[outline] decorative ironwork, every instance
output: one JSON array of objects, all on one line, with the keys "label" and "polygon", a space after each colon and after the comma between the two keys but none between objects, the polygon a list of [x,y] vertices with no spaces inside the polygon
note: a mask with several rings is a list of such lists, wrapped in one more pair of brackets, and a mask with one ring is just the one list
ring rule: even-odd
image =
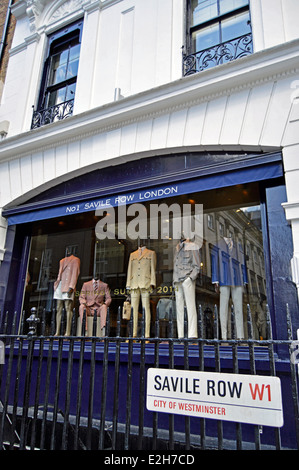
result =
[{"label": "decorative ironwork", "polygon": [[74,99],[57,104],[48,108],[36,111],[33,111],[31,129],[35,129],[54,122],[62,120],[71,116],[73,112]]},{"label": "decorative ironwork", "polygon": [[183,55],[183,76],[190,75],[207,69],[214,66],[235,60],[253,53],[252,33],[249,33],[233,40],[216,45],[211,48],[188,55]]},{"label": "decorative ironwork", "polygon": [[30,317],[26,319],[27,323],[28,321],[29,327],[28,337],[37,335],[36,334],[37,328],[37,326],[40,321],[39,317],[37,315],[37,310],[34,306],[31,310],[31,314]]},{"label": "decorative ironwork", "polygon": [[[187,310],[184,321],[184,338],[177,339],[174,326],[176,321],[170,308],[168,323],[169,338],[160,337],[161,323],[158,306],[152,338],[145,338],[145,310],[140,318],[141,334],[137,339],[133,335],[133,314],[127,322],[127,336],[121,335],[122,309],[118,308],[116,323],[116,336],[110,336],[110,312],[108,307],[104,337],[97,336],[97,311],[94,312],[92,336],[86,336],[86,310],[83,314],[80,336],[76,336],[77,326],[77,316],[74,309],[71,336],[64,336],[67,312],[63,310],[59,335],[54,335],[56,328],[55,321],[57,312],[53,310],[50,331],[46,333],[46,318],[50,312],[39,310],[40,322],[37,333],[33,335],[24,331],[26,312],[22,314],[20,326],[17,313],[6,312],[0,325],[0,339],[5,346],[5,361],[0,366],[0,450],[140,450],[145,449],[178,451],[211,449],[228,450],[258,450],[290,448],[299,450],[299,410],[297,372],[297,351],[298,341],[293,341],[294,335],[290,308],[286,305],[286,321],[281,327],[285,332],[285,339],[273,339],[270,311],[266,306],[266,339],[254,339],[254,323],[249,305],[243,317],[247,324],[248,339],[236,339],[235,310],[231,306],[231,338],[223,342],[219,335],[219,313],[216,304],[211,321],[211,335],[206,335],[203,307],[198,305],[198,338],[187,338]],[[183,422],[170,414],[163,423],[161,413],[146,411],[145,392],[146,373],[150,367],[202,371],[206,370],[239,374],[240,367],[250,375],[255,375],[257,370],[265,376],[283,376],[283,392],[287,421],[283,428],[269,428],[262,439],[262,428],[257,425],[235,423],[235,435],[233,426],[226,428],[220,416],[216,428],[200,417],[182,416]],[[35,324],[37,309],[30,312]],[[229,435],[224,439],[227,429]]]}]

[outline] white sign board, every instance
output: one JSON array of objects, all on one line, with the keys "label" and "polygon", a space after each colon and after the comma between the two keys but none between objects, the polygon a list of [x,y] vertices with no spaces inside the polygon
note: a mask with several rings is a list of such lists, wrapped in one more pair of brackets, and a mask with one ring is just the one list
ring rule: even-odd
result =
[{"label": "white sign board", "polygon": [[147,377],[147,398],[146,405],[148,410],[176,414],[229,421],[277,427],[283,426],[283,415],[280,378],[275,377],[207,372],[150,368]]}]

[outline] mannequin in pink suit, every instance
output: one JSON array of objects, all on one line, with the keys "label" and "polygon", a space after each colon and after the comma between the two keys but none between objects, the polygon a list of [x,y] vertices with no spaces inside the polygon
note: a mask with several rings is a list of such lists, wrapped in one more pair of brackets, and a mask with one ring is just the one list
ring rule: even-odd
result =
[{"label": "mannequin in pink suit", "polygon": [[[86,310],[86,317],[93,317],[96,309],[97,313],[97,317],[100,317],[100,327],[102,331],[106,324],[107,310],[111,303],[111,298],[109,286],[105,283],[99,280],[96,274],[92,280],[84,283],[81,290],[79,298],[80,305],[79,308],[79,314],[82,323],[83,319],[84,310]],[[86,331],[87,329],[87,318],[86,320]]]},{"label": "mannequin in pink suit", "polygon": [[67,314],[67,323],[65,336],[69,336],[71,333],[71,328],[73,312],[72,309],[74,297],[74,293],[77,281],[80,271],[80,258],[68,253],[66,257],[60,260],[58,277],[54,284],[54,296],[53,298],[57,300],[56,331],[55,336],[60,335],[60,329],[63,306],[65,306]]}]

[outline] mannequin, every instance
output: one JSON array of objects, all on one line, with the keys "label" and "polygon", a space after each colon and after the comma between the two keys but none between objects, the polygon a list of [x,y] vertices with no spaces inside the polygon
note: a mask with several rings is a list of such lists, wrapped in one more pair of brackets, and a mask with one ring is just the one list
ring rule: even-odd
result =
[{"label": "mannequin", "polygon": [[71,333],[71,328],[73,312],[72,309],[74,297],[74,293],[77,281],[80,271],[80,259],[68,252],[67,251],[66,257],[60,260],[58,277],[54,284],[54,294],[53,298],[57,300],[56,330],[55,336],[59,335],[60,331],[61,320],[63,307],[65,307],[67,314],[67,323],[65,336],[69,336]]},{"label": "mannequin", "polygon": [[156,254],[153,250],[149,250],[146,246],[139,246],[138,249],[130,254],[127,276],[127,284],[126,286],[130,293],[131,297],[131,306],[133,309],[133,336],[137,337],[138,319],[138,313],[140,298],[141,296],[142,306],[145,310],[145,337],[150,337],[150,324],[151,320],[150,305],[150,290],[156,286],[156,276],[155,272],[156,268]]},{"label": "mannequin", "polygon": [[246,266],[239,261],[240,256],[232,238],[230,237],[223,237],[219,243],[218,260],[212,260],[212,283],[214,283],[216,287],[216,292],[220,292],[220,300],[219,311],[221,331],[221,339],[227,340],[229,301],[231,297],[234,308],[236,327],[236,335],[238,339],[244,338],[243,311],[243,285],[247,283],[246,278],[246,269],[242,269]]},{"label": "mannequin", "polygon": [[180,241],[176,247],[174,258],[173,281],[175,290],[177,321],[177,326],[178,338],[184,338],[184,307],[186,304],[188,323],[188,338],[198,338],[197,325],[197,317],[195,297],[196,297],[195,289],[196,285],[196,279],[200,271],[200,263],[199,246],[182,235]]},{"label": "mannequin", "polygon": [[83,319],[84,310],[86,310],[86,331],[88,331],[88,323],[90,318],[93,320],[95,310],[97,311],[97,315],[100,319],[100,336],[104,336],[105,332],[105,328],[107,315],[107,310],[111,303],[111,298],[109,286],[105,283],[100,281],[98,273],[97,275],[96,273],[92,280],[84,283],[81,290],[79,297],[80,306],[79,307],[79,314],[82,323]]}]

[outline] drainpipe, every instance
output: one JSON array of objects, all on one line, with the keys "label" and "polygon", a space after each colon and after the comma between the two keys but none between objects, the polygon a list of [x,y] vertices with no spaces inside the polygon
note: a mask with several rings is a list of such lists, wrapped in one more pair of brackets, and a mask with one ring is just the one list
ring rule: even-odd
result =
[{"label": "drainpipe", "polygon": [[5,41],[7,33],[9,23],[11,12],[11,8],[13,1],[14,0],[9,0],[6,16],[4,27],[0,44],[0,65],[1,65],[3,54],[4,47],[5,45]]}]

